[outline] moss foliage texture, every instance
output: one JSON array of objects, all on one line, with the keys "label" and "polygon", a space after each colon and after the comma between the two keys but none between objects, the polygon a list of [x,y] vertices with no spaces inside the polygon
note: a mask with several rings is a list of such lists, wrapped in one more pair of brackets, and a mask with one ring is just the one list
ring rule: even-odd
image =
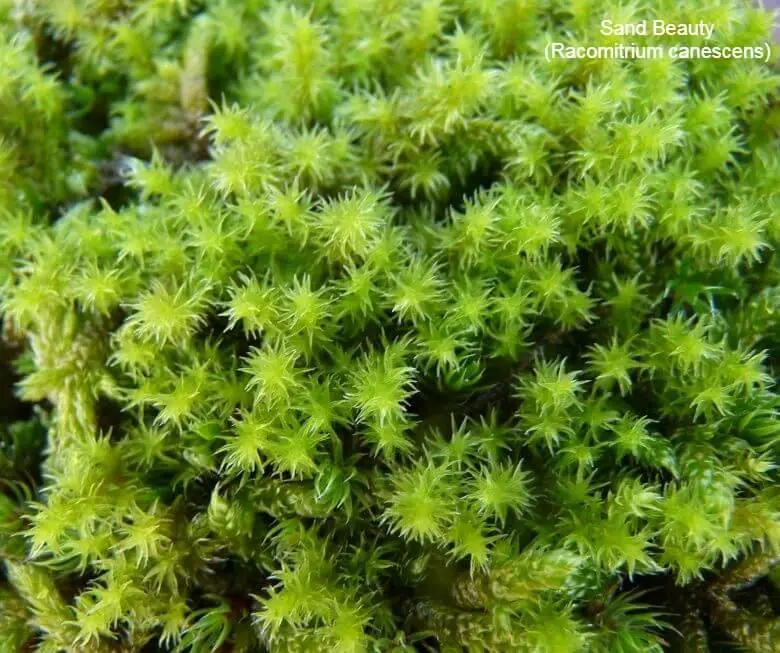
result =
[{"label": "moss foliage texture", "polygon": [[286,0],[0,0],[0,383],[0,652],[120,652],[635,653],[780,650],[780,430],[775,382],[780,338],[778,74],[771,64],[749,59],[544,59],[547,42],[597,46],[638,40],[601,34],[601,20],[713,24],[714,38],[678,37],[686,45],[752,46],[770,41],[772,15],[735,0]]}]

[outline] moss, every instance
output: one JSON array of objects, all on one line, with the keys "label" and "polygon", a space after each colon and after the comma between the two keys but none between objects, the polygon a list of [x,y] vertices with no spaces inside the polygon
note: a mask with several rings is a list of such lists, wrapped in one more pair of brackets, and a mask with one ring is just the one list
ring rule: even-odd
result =
[{"label": "moss", "polygon": [[778,77],[774,67],[755,60],[544,60],[544,44],[609,45],[599,23],[650,19],[715,25],[712,45],[755,45],[769,38],[769,16],[739,0],[631,3],[545,0],[138,0],[1,1],[0,95],[0,307],[7,343],[1,354],[0,487],[0,651],[436,651],[629,653],[668,650],[715,651],[722,640],[760,653],[777,649],[776,559],[780,544],[777,395],[778,313]]}]

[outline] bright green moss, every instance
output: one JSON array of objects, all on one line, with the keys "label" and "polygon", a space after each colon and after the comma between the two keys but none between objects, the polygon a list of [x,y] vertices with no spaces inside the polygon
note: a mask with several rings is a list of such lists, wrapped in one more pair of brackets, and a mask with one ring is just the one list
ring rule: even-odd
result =
[{"label": "bright green moss", "polygon": [[738,0],[620,3],[609,0],[138,0],[0,1],[0,309],[5,343],[0,351],[0,652],[241,651],[624,653],[718,651],[723,641],[759,653],[779,648],[780,428],[775,384],[780,333],[776,249],[780,239],[778,74],[756,60],[544,60],[543,48],[550,38],[575,45],[614,45],[598,25],[661,17],[670,22],[715,24],[713,45],[754,45],[769,39],[769,15]]}]

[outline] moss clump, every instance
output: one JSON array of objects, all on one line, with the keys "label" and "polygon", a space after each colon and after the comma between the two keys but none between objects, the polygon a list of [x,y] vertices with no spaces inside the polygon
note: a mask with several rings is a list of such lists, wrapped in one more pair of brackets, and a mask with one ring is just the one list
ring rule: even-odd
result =
[{"label": "moss clump", "polygon": [[769,15],[740,2],[497,0],[204,1],[168,0],[5,1],[0,3],[5,77],[0,84],[0,286],[7,394],[38,405],[34,417],[8,414],[0,431],[0,557],[0,651],[436,651],[641,653],[672,649],[715,652],[724,640],[759,653],[778,649],[777,557],[780,552],[779,435],[776,389],[778,333],[778,75],[756,60],[544,60],[543,47],[551,38],[575,45],[610,45],[599,25],[663,17],[667,22],[715,24],[714,45],[756,45],[768,38]]}]

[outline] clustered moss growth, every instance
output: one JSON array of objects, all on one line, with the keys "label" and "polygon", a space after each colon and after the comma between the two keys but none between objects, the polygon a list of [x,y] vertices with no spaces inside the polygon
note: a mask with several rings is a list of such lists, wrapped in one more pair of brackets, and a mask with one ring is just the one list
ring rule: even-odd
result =
[{"label": "clustered moss growth", "polygon": [[598,24],[660,17],[669,22],[715,24],[714,45],[753,45],[770,39],[771,15],[735,0],[620,2],[609,0],[1,0],[0,10],[0,306],[4,329],[0,439],[0,651],[389,652],[650,653],[664,650],[776,652],[780,646],[780,427],[775,383],[780,339],[778,76],[771,66],[754,60],[544,60],[543,47],[551,38],[575,45],[609,45]]}]

